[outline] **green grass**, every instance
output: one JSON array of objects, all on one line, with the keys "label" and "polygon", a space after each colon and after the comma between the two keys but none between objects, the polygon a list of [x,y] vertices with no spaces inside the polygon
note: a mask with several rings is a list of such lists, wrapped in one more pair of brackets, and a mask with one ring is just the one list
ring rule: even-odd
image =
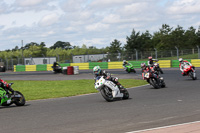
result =
[{"label": "green grass", "polygon": [[[28,102],[30,100],[47,99],[52,98],[67,97],[79,95],[92,93],[96,93],[98,92],[94,87],[94,80],[89,80],[83,79],[85,80],[72,80],[52,81],[16,81],[18,80],[10,81],[6,81],[9,83],[13,82],[14,83],[12,87],[15,90],[22,92]],[[125,87],[128,88],[142,85],[146,84],[146,82],[142,80],[128,79],[120,79],[120,83]]]},{"label": "green grass", "polygon": [[[198,59],[198,54],[190,54],[186,55],[179,55],[179,58],[188,59]],[[159,58],[157,59],[164,60],[177,60],[177,56],[173,56],[173,57]]]}]

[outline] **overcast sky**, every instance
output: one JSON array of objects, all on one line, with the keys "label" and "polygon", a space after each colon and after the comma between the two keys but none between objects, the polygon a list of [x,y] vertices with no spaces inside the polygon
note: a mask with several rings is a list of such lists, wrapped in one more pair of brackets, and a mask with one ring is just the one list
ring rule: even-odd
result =
[{"label": "overcast sky", "polygon": [[147,30],[152,34],[160,29],[163,24],[167,24],[170,26],[176,28],[178,24],[186,30],[191,26],[197,29],[200,25],[200,0],[0,0],[0,50],[11,49],[16,46],[21,47],[21,41],[23,39],[24,45],[31,42],[37,42],[35,43],[45,42],[46,46],[49,47],[53,45],[57,41],[69,42],[73,45],[80,46],[85,43],[88,46],[94,46],[98,48],[109,46],[114,39],[120,40],[122,44],[126,44],[126,37],[131,35],[132,30],[143,32]]}]

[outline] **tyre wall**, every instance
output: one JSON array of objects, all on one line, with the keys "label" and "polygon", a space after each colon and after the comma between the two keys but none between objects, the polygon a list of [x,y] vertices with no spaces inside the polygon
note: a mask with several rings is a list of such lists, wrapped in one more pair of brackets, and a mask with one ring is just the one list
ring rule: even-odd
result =
[{"label": "tyre wall", "polygon": [[[60,64],[61,67],[72,66],[79,66],[79,70],[84,70],[93,69],[94,66],[99,66],[103,69],[123,69],[123,65],[122,67],[123,62],[91,62],[87,63],[68,63]],[[47,64],[43,65],[15,65],[14,68],[14,72],[29,71],[51,71],[54,69],[50,68],[54,65],[52,64]],[[159,60],[158,62],[161,68],[174,68],[179,67],[179,61],[177,60]],[[140,68],[141,63],[146,63],[147,65],[147,61],[130,61],[128,62],[132,63],[134,68]],[[200,59],[187,59],[187,61],[191,62],[195,67],[200,67]]]}]

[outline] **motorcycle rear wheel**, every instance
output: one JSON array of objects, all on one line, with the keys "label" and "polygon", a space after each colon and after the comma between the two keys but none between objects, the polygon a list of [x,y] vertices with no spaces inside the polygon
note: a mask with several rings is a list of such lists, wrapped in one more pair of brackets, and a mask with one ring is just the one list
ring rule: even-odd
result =
[{"label": "motorcycle rear wheel", "polygon": [[17,106],[21,106],[25,105],[26,101],[25,98],[21,92],[17,91],[14,91],[18,94],[21,95],[21,98],[17,99],[16,98],[14,102]]},{"label": "motorcycle rear wheel", "polygon": [[125,88],[125,92],[123,94],[123,98],[121,99],[129,99],[129,93]]},{"label": "motorcycle rear wheel", "polygon": [[100,90],[101,94],[106,101],[111,102],[113,101],[112,91],[107,87],[106,89],[107,89],[111,92],[107,93],[104,88]]},{"label": "motorcycle rear wheel", "polygon": [[197,77],[193,75],[195,74],[191,71],[189,74],[192,79],[195,80],[197,79]]},{"label": "motorcycle rear wheel", "polygon": [[160,88],[159,84],[158,84],[156,79],[155,78],[151,78],[153,79],[150,79],[151,84],[155,89],[159,89]]}]

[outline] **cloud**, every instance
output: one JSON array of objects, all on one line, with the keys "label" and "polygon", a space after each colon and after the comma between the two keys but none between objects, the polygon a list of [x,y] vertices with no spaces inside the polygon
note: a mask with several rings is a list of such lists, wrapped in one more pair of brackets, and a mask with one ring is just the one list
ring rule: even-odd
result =
[{"label": "cloud", "polygon": [[104,47],[109,46],[114,39],[117,39],[125,43],[126,37],[130,35],[133,29],[141,33],[148,30],[152,33],[159,29],[163,23],[172,26],[180,25],[186,29],[191,26],[195,26],[198,27],[200,23],[200,0],[123,0],[58,0],[5,0],[0,2],[0,33],[1,37],[0,40],[2,44],[6,44],[6,49],[15,47],[23,38],[25,43],[29,43],[30,41],[39,42],[45,42],[46,46],[51,46],[57,41],[67,41],[74,45],[80,45],[85,44],[89,46]]},{"label": "cloud", "polygon": [[55,24],[57,21],[58,23],[59,18],[58,14],[54,13],[50,14],[49,14],[45,16],[40,20],[39,24],[42,26],[49,26]]},{"label": "cloud", "polygon": [[108,29],[109,27],[109,25],[107,24],[99,23],[96,23],[86,26],[86,30],[91,31],[104,31]]},{"label": "cloud", "polygon": [[17,0],[16,3],[20,6],[26,6],[24,7],[29,6],[34,6],[39,4],[43,2],[43,1],[47,1],[45,0]]},{"label": "cloud", "polygon": [[200,7],[199,9],[200,5],[200,1],[196,0],[177,0],[173,2],[167,9],[167,11],[171,14],[189,14],[196,13],[200,13]]}]

